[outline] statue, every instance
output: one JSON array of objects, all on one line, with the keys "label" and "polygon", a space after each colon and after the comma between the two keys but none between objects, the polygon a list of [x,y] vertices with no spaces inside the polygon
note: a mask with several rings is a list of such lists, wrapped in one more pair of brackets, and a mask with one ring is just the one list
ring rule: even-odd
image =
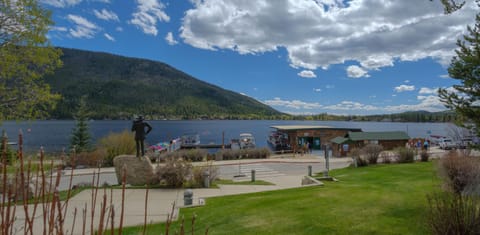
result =
[{"label": "statue", "polygon": [[[145,155],[144,142],[145,139],[147,134],[152,130],[152,127],[146,122],[144,122],[144,120],[143,116],[138,116],[133,122],[133,124],[131,130],[135,132],[136,150],[136,156],[138,157],[143,156]],[[140,153],[140,148],[141,150],[141,156]],[[144,129],[147,128],[147,130]]]}]

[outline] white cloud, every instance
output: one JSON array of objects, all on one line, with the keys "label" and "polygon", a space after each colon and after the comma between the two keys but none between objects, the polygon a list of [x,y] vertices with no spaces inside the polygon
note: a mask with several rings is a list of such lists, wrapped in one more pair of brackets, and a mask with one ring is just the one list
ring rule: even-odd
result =
[{"label": "white cloud", "polygon": [[119,21],[119,18],[117,14],[112,11],[110,11],[105,9],[101,9],[103,10],[99,11],[95,9],[94,12],[94,14],[97,18],[108,21]]},{"label": "white cloud", "polygon": [[326,105],[325,109],[332,110],[346,110],[351,111],[355,110],[368,111],[374,111],[379,110],[379,108],[375,106],[371,105],[368,105],[357,102],[351,101],[343,101],[338,104],[327,106]]},{"label": "white cloud", "polygon": [[265,100],[264,103],[271,106],[288,108],[297,109],[306,109],[308,110],[322,108],[322,105],[316,102],[310,103],[302,101],[296,100],[289,101],[283,100],[277,97],[272,100]]},{"label": "white cloud", "polygon": [[438,88],[432,88],[422,87],[419,92],[419,94],[436,94],[438,92]]},{"label": "white cloud", "polygon": [[315,73],[313,71],[309,70],[304,70],[300,72],[297,75],[301,76],[299,77],[310,78],[315,78],[317,77]]},{"label": "white cloud", "polygon": [[443,74],[445,75],[440,75],[440,78],[449,79],[450,79],[450,76],[447,74]]},{"label": "white cloud", "polygon": [[67,17],[68,20],[74,24],[74,28],[70,28],[69,30],[69,34],[73,37],[78,38],[93,38],[94,36],[100,29],[98,26],[84,18],[80,16],[69,14]]},{"label": "white cloud", "polygon": [[323,90],[320,88],[314,88],[313,90],[316,92],[321,92]]},{"label": "white cloud", "polygon": [[421,103],[411,105],[401,104],[403,105],[389,106],[385,107],[385,111],[396,113],[408,111],[418,111],[420,110],[432,112],[437,112],[442,111],[446,109],[444,105],[440,100],[441,99],[437,96],[431,95],[427,96],[418,96],[417,99]]},{"label": "white cloud", "polygon": [[73,6],[78,4],[83,1],[81,0],[41,0],[40,2],[45,4],[59,8],[63,8]]},{"label": "white cloud", "polygon": [[137,4],[137,10],[132,14],[132,18],[129,22],[134,25],[141,29],[144,33],[156,36],[158,32],[157,27],[156,29],[157,23],[163,21],[168,22],[171,18],[164,12],[165,5],[159,0],[136,0]]},{"label": "white cloud", "polygon": [[335,88],[335,85],[326,85],[325,88],[327,89],[331,89]]},{"label": "white cloud", "polygon": [[123,28],[119,26],[115,28],[116,31],[121,32],[123,31]]},{"label": "white cloud", "polygon": [[174,45],[178,44],[178,41],[175,40],[173,36],[172,32],[168,32],[165,38],[165,39],[169,45]]},{"label": "white cloud", "polygon": [[415,86],[413,85],[401,85],[394,88],[395,91],[400,93],[401,92],[411,91],[415,90]]},{"label": "white cloud", "polygon": [[52,31],[66,32],[69,30],[65,27],[62,27],[54,26],[49,29]]},{"label": "white cloud", "polygon": [[367,77],[371,77],[369,76],[367,71],[360,67],[355,65],[354,65],[347,67],[347,73],[348,77],[354,78]]},{"label": "white cloud", "polygon": [[286,0],[282,1],[274,0],[240,1],[236,0],[190,0],[193,4],[192,9],[186,10],[182,23],[180,36],[186,43],[196,47],[210,50],[227,49],[236,51],[241,54],[249,53],[256,54],[285,48],[288,53],[288,60],[293,67],[313,70],[320,67],[325,68],[334,64],[341,64],[347,61],[357,61],[365,71],[372,70],[394,65],[397,61],[414,61],[430,57],[443,64],[448,64],[454,52],[456,39],[464,33],[467,25],[473,23],[478,9],[475,5],[475,1],[467,1],[467,6],[452,14],[447,15],[443,14],[443,7],[439,1],[357,0],[346,1],[334,0]]},{"label": "white cloud", "polygon": [[107,39],[111,41],[115,41],[115,38],[108,34],[109,33],[104,33],[104,35]]}]

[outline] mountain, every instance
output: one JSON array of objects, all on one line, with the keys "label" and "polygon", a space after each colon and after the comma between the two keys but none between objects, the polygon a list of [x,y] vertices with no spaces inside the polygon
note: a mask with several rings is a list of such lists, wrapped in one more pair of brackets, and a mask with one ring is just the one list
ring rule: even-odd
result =
[{"label": "mountain", "polygon": [[63,67],[56,70],[54,74],[45,77],[53,92],[61,94],[63,98],[51,116],[58,119],[72,118],[78,106],[80,97],[85,96],[91,113],[90,117],[96,119],[128,119],[138,113],[153,119],[196,119],[200,118],[217,119],[278,119],[283,116],[288,116],[254,99],[199,80],[164,63],[150,60],[126,57],[105,53],[62,48],[62,54]]}]

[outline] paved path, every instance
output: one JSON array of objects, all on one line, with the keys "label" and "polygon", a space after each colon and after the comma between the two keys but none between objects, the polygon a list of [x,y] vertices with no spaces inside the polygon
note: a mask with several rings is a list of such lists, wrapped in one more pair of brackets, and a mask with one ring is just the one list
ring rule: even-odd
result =
[{"label": "paved path", "polygon": [[[301,183],[303,176],[307,174],[307,166],[312,165],[316,169],[320,170],[324,169],[324,159],[317,156],[300,156],[296,158],[285,158],[244,160],[240,161],[240,171],[248,176],[253,168],[257,171],[257,178],[274,183],[275,185],[264,186],[252,185],[222,185],[214,189],[193,189],[193,205],[203,205],[206,198],[212,197],[248,193],[302,187]],[[178,209],[184,205],[183,196],[185,189],[148,189],[148,200],[146,200],[147,189],[127,189],[125,192],[123,226],[129,226],[142,225],[145,220],[145,214],[147,223],[155,223],[165,221],[168,214],[172,212],[172,206],[175,202],[174,214],[178,216]],[[122,189],[111,190],[98,190],[95,204],[92,203],[92,190],[85,190],[70,199],[64,225],[64,229],[69,235],[73,228],[74,234],[90,233],[93,221],[93,229],[98,229],[100,221],[100,209],[105,198],[107,208],[114,207],[114,221],[115,227],[119,227],[122,204]],[[225,161],[213,162],[222,170],[221,177],[233,177],[233,173],[238,172],[239,162]],[[49,215],[48,210],[44,210],[41,205],[37,210],[34,226],[34,235],[43,232],[43,214]],[[79,169],[74,171],[74,180],[87,183],[92,181],[92,171],[97,169]],[[15,227],[18,233],[22,233],[25,219],[23,207],[17,207]],[[331,159],[332,169],[348,166],[350,162],[350,158]],[[114,172],[113,168],[102,168],[100,172],[101,180],[111,181]],[[95,211],[93,220],[91,214],[93,205],[95,205]],[[87,212],[85,216],[85,229],[83,225],[83,211]],[[62,187],[68,187],[68,183],[64,181]],[[69,176],[71,171],[65,171],[64,175]],[[29,211],[33,211],[33,205],[29,205]],[[145,213],[145,207],[149,208]],[[76,217],[74,215],[76,208]],[[66,179],[70,177],[62,177]]]}]

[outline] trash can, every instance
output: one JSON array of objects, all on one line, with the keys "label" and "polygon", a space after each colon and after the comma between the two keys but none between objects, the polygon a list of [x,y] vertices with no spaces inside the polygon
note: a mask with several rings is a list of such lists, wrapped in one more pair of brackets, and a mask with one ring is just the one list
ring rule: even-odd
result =
[{"label": "trash can", "polygon": [[184,204],[185,206],[190,205],[192,205],[193,201],[193,191],[191,189],[187,189],[186,191],[185,189],[184,196]]}]

